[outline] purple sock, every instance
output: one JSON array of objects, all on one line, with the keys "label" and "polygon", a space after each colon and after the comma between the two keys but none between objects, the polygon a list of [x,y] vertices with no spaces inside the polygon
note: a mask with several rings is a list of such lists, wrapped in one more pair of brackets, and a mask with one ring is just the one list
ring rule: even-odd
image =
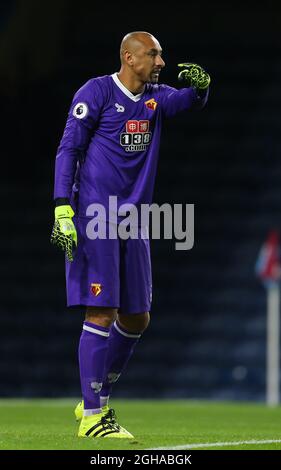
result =
[{"label": "purple sock", "polygon": [[84,404],[85,414],[86,415],[100,412],[100,391],[102,386],[106,353],[108,345],[109,329],[86,321],[83,324],[83,330],[80,338],[79,349],[79,361],[80,373],[81,387]]},{"label": "purple sock", "polygon": [[142,334],[132,334],[120,327],[118,323],[115,321],[110,330],[110,334],[108,342],[108,347],[106,357],[104,372],[103,385],[100,394],[103,397],[107,397],[110,395],[113,384],[117,381],[120,375],[125,368],[133,352],[135,346]]}]

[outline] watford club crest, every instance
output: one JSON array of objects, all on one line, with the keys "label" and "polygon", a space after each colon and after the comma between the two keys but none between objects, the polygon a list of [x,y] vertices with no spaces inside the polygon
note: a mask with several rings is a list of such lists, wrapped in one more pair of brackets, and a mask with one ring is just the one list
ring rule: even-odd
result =
[{"label": "watford club crest", "polygon": [[154,111],[156,109],[157,105],[157,103],[154,98],[151,99],[145,102],[145,104],[147,108],[152,110]]},{"label": "watford club crest", "polygon": [[92,292],[94,296],[98,296],[101,292],[102,291],[102,287],[100,283],[91,283],[91,292]]}]

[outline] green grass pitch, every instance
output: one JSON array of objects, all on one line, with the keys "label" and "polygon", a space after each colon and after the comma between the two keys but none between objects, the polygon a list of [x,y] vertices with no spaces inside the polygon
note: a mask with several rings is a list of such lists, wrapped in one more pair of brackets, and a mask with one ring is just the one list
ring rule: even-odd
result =
[{"label": "green grass pitch", "polygon": [[[0,404],[0,449],[18,450],[22,449],[41,450],[112,450],[164,448],[171,449],[181,446],[190,446],[194,449],[228,449],[281,450],[281,444],[281,407],[269,408],[262,404],[213,402],[181,400],[157,400],[153,401],[127,400],[114,400],[111,404],[116,410],[119,422],[136,436],[134,440],[112,439],[82,439],[77,437],[78,425],[75,421],[73,411],[77,401],[70,399],[36,400],[9,400],[1,399]],[[271,443],[259,443],[263,441],[280,441]],[[232,445],[228,443],[236,443],[241,444]]]}]

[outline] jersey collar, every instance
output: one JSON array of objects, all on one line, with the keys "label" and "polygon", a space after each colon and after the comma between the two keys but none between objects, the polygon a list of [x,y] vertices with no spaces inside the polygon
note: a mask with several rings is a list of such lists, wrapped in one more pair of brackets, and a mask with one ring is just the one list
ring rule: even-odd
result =
[{"label": "jersey collar", "polygon": [[137,102],[138,101],[140,100],[144,92],[135,95],[128,90],[122,83],[119,79],[117,75],[117,72],[111,75],[111,76],[116,85],[120,88],[123,93],[133,101]]}]

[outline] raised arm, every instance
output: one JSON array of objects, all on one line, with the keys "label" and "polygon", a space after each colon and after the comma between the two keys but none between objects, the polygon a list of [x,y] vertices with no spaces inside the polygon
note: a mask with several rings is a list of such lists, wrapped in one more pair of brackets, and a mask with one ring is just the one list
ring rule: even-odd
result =
[{"label": "raised arm", "polygon": [[194,109],[202,109],[205,105],[208,99],[209,92],[210,76],[199,66],[195,64],[184,63],[179,65],[182,69],[178,75],[179,81],[183,82],[185,87],[180,89],[178,89],[164,85],[161,87],[163,95],[162,104],[165,117],[171,117],[182,111]]}]

